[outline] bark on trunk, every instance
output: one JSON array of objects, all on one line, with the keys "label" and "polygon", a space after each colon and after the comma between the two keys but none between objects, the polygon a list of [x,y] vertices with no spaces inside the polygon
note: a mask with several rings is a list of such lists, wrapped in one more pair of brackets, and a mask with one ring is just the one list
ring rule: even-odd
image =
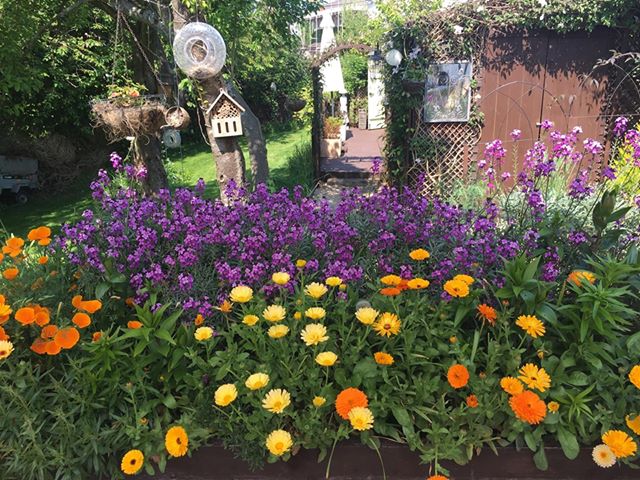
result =
[{"label": "bark on trunk", "polygon": [[136,137],[133,143],[133,162],[137,169],[144,167],[147,171],[145,178],[140,180],[143,187],[146,193],[151,194],[160,190],[168,188],[168,178],[163,164],[161,158],[161,143],[159,138],[155,135]]}]

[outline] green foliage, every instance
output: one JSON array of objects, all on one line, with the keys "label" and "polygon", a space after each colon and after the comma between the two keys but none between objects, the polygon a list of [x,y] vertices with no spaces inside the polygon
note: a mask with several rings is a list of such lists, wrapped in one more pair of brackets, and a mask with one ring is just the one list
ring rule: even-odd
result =
[{"label": "green foliage", "polygon": [[366,55],[347,51],[341,57],[341,64],[343,73],[345,88],[353,101],[354,96],[366,96],[366,92],[368,79],[368,61]]}]

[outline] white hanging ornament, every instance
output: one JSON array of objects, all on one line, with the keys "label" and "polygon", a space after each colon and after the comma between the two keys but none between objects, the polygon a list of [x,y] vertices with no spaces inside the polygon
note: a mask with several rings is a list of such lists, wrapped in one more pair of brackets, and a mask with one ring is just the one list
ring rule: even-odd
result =
[{"label": "white hanging ornament", "polygon": [[386,53],[385,58],[386,62],[391,66],[395,67],[399,66],[402,61],[403,56],[401,52],[400,51],[396,49],[392,49]]},{"label": "white hanging ornament", "polygon": [[173,43],[173,53],[177,66],[188,76],[198,80],[202,80],[217,75],[222,70],[226,60],[226,46],[224,40],[218,31],[212,26],[203,22],[191,22],[178,31]]}]

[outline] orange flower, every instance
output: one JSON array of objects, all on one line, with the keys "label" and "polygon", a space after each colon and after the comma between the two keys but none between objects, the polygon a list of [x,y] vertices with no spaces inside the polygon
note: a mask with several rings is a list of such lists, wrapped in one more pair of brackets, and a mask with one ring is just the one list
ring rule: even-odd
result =
[{"label": "orange flower", "polygon": [[15,319],[23,325],[28,325],[34,322],[36,314],[34,309],[30,307],[23,307],[18,310],[15,315]]},{"label": "orange flower", "polygon": [[48,245],[51,241],[50,237],[51,233],[51,228],[44,226],[42,226],[31,230],[28,234],[28,239],[32,241],[37,241],[39,245],[44,246]]},{"label": "orange flower", "polygon": [[10,306],[5,303],[5,297],[2,295],[0,295],[0,324],[2,324],[6,322],[10,317],[10,316],[13,311]]},{"label": "orange flower", "polygon": [[46,325],[50,322],[50,313],[48,308],[37,305],[33,305],[32,308],[34,309],[35,317],[35,322],[37,325],[42,327]]},{"label": "orange flower", "polygon": [[2,253],[0,253],[0,263],[2,262],[4,258],[4,254]]},{"label": "orange flower", "polygon": [[381,294],[385,296],[395,296],[399,295],[401,292],[400,288],[395,287],[385,287],[387,288],[382,288],[380,291]]},{"label": "orange flower", "polygon": [[380,279],[381,283],[382,283],[387,286],[397,286],[402,282],[402,278],[396,275],[386,275]]},{"label": "orange flower", "polygon": [[510,395],[514,395],[522,393],[524,389],[522,382],[516,378],[507,376],[501,379],[500,384],[501,388]]},{"label": "orange flower", "polygon": [[80,328],[84,328],[90,325],[91,323],[91,319],[89,315],[85,313],[81,312],[79,312],[74,315],[72,319],[72,322]]},{"label": "orange flower", "polygon": [[469,378],[469,373],[466,367],[462,365],[458,364],[453,364],[448,370],[447,375],[447,379],[449,383],[453,388],[457,389],[462,388],[467,385]]},{"label": "orange flower", "polygon": [[204,323],[204,319],[202,315],[198,313],[194,321],[195,326],[200,326]]},{"label": "orange flower", "polygon": [[510,406],[515,415],[521,420],[532,425],[538,424],[545,418],[547,409],[544,401],[534,392],[527,390],[523,392],[512,396],[509,401]]},{"label": "orange flower", "polygon": [[335,402],[336,410],[339,416],[347,421],[350,410],[356,407],[368,407],[368,399],[365,393],[358,389],[354,388],[347,388],[339,393]]},{"label": "orange flower", "polygon": [[425,480],[449,480],[448,477],[441,475],[434,475],[429,477]]},{"label": "orange flower", "polygon": [[469,284],[461,280],[450,280],[445,283],[443,287],[446,292],[452,297],[456,297],[463,298],[469,295]]},{"label": "orange flower", "polygon": [[94,342],[98,342],[102,337],[102,333],[101,331],[97,331],[92,334],[92,341]]},{"label": "orange flower", "polygon": [[375,352],[374,355],[375,362],[380,365],[391,365],[395,362],[393,356],[387,353],[383,352]]},{"label": "orange flower", "polygon": [[588,282],[589,283],[594,284],[596,280],[595,276],[592,272],[576,270],[571,272],[568,277],[567,281],[579,287],[582,285],[582,281]]},{"label": "orange flower", "polygon": [[81,295],[77,295],[72,298],[72,304],[76,309],[87,312],[87,313],[92,314],[101,309],[102,303],[98,300],[83,300],[83,297]]},{"label": "orange flower", "polygon": [[58,331],[58,327],[55,325],[46,325],[42,330],[40,335],[42,339],[47,339],[54,338]]},{"label": "orange flower", "polygon": [[10,339],[10,338],[6,333],[3,327],[0,326],[0,341],[9,341]]},{"label": "orange flower", "polygon": [[40,265],[44,265],[48,262],[49,258],[48,256],[42,256],[38,258],[38,262]]},{"label": "orange flower", "polygon": [[466,401],[467,406],[471,408],[475,408],[479,406],[479,403],[476,395],[472,394],[471,394],[467,396]]},{"label": "orange flower", "polygon": [[220,306],[218,307],[213,307],[216,309],[222,312],[223,313],[230,313],[232,310],[232,305],[228,300],[224,300]]},{"label": "orange flower", "polygon": [[30,348],[33,352],[42,355],[46,353],[46,346],[48,342],[44,341],[43,339],[37,338],[36,338]]},{"label": "orange flower", "polygon": [[487,321],[490,325],[494,326],[497,318],[497,314],[496,310],[492,307],[488,305],[484,304],[480,304],[477,308],[478,314],[481,319]]},{"label": "orange flower", "polygon": [[3,246],[2,251],[3,253],[8,255],[14,258],[18,256],[22,252],[22,248],[24,245],[24,240],[19,237],[10,237],[6,242],[5,246]]},{"label": "orange flower", "polygon": [[14,268],[9,268],[3,271],[3,277],[7,280],[14,280],[17,276],[19,274],[19,270],[17,268],[13,267]]},{"label": "orange flower", "polygon": [[45,353],[48,355],[56,355],[60,353],[62,348],[54,340],[50,340],[50,341],[45,342]]},{"label": "orange flower", "polygon": [[125,300],[125,304],[130,307],[134,306],[135,305],[135,301],[133,297],[127,297]]},{"label": "orange flower", "polygon": [[132,320],[127,323],[128,328],[133,329],[138,329],[144,326],[142,322],[134,320]]},{"label": "orange flower", "polygon": [[78,331],[75,327],[67,327],[59,330],[56,334],[54,338],[55,343],[59,346],[64,349],[70,349],[74,347],[80,339],[80,335]]}]

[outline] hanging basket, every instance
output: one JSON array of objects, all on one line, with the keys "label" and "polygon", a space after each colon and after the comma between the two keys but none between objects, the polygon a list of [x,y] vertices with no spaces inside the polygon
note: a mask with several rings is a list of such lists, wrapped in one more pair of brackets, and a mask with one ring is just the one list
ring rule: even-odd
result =
[{"label": "hanging basket", "polygon": [[165,121],[167,125],[175,129],[180,130],[184,130],[189,126],[190,122],[190,117],[188,113],[184,108],[180,107],[170,107],[166,112],[165,117]]},{"label": "hanging basket", "polygon": [[113,142],[128,137],[134,137],[156,135],[165,123],[165,116],[166,108],[164,104],[164,97],[156,95],[150,95],[124,99],[120,97],[112,99],[93,101],[91,108],[95,127],[103,128],[109,141]]},{"label": "hanging basket", "polygon": [[305,108],[307,101],[301,98],[296,98],[290,99],[288,97],[285,103],[285,106],[289,111],[294,112],[298,112]]}]

